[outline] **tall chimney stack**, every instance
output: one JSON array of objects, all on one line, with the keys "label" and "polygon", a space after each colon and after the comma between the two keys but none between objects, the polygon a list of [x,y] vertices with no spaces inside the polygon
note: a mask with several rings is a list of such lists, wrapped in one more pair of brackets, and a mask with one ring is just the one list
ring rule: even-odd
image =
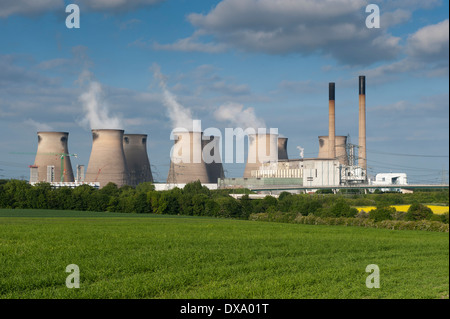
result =
[{"label": "tall chimney stack", "polygon": [[329,140],[328,157],[330,158],[334,158],[336,157],[335,136],[335,83],[331,82],[329,84]]},{"label": "tall chimney stack", "polygon": [[359,165],[362,169],[367,171],[367,166],[366,143],[366,108],[365,85],[365,76],[359,76],[359,153],[359,157],[358,161]]}]

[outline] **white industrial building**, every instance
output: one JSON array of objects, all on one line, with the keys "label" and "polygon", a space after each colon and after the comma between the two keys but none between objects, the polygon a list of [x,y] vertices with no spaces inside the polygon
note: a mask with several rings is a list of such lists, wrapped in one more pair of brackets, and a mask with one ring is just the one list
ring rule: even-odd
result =
[{"label": "white industrial building", "polygon": [[406,173],[380,173],[375,176],[375,180],[370,182],[373,185],[407,185],[407,177]]}]

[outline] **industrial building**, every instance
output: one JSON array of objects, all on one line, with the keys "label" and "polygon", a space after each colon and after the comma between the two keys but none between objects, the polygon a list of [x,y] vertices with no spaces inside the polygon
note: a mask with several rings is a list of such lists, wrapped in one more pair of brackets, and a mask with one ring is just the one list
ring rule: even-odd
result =
[{"label": "industrial building", "polygon": [[[174,144],[171,151],[169,169],[166,183],[156,183],[156,189],[160,190],[183,186],[187,183],[199,180],[204,185],[211,189],[222,188],[253,188],[264,187],[281,188],[285,187],[315,189],[356,185],[407,184],[406,174],[379,174],[374,181],[369,181],[367,177],[365,76],[359,76],[358,122],[359,128],[358,145],[350,144],[348,136],[336,135],[336,116],[335,83],[331,82],[328,86],[328,135],[318,135],[318,154],[316,158],[297,158],[289,159],[287,149],[288,138],[271,133],[247,134],[248,142],[247,157],[242,178],[229,178],[225,177],[220,151],[221,142],[219,136],[206,136],[200,131],[173,131]],[[119,187],[126,185],[136,186],[144,182],[154,182],[147,150],[147,134],[125,134],[124,130],[110,129],[92,129],[92,148],[86,172],[83,165],[77,165],[75,180],[72,170],[70,156],[77,156],[68,152],[68,132],[38,132],[38,147],[35,163],[30,166],[30,183],[43,181],[51,182],[56,186],[66,186],[73,187],[87,183],[96,187],[102,187],[111,181]]]},{"label": "industrial building", "polygon": [[[219,188],[225,188],[229,187],[236,188],[242,187],[253,188],[269,188],[274,189],[278,188],[295,187],[314,190],[319,188],[346,185],[359,185],[367,183],[366,145],[365,102],[365,76],[359,76],[359,146],[353,145],[347,143],[347,136],[336,135],[335,110],[335,83],[329,83],[328,124],[328,135],[319,136],[319,149],[317,158],[297,159],[288,159],[287,152],[287,138],[283,137],[264,135],[257,138],[249,136],[249,143],[248,158],[257,158],[250,166],[247,162],[243,178],[225,178],[219,182]],[[258,157],[260,145],[265,145],[266,151],[270,150],[263,159]],[[278,150],[277,157],[272,156],[275,145]],[[359,154],[355,155],[358,148]]]}]

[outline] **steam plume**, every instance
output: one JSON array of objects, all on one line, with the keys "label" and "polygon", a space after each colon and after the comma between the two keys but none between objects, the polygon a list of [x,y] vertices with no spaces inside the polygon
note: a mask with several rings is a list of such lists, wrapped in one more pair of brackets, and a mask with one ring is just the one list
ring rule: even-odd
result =
[{"label": "steam plume", "polygon": [[83,125],[88,125],[92,129],[123,129],[123,124],[120,118],[110,115],[107,103],[105,102],[103,89],[100,83],[92,79],[92,74],[88,71],[84,70],[79,78],[79,83],[83,85],[84,91],[79,97],[79,100],[82,104],[85,115],[81,123]]},{"label": "steam plume", "polygon": [[232,102],[227,102],[219,107],[214,114],[216,120],[229,122],[231,124],[244,129],[249,128],[253,128],[256,130],[259,128],[265,128],[266,126],[265,121],[257,117],[255,113],[253,108],[250,107],[244,110],[244,105]]},{"label": "steam plume", "polygon": [[154,74],[154,78],[159,81],[159,85],[163,92],[163,104],[166,106],[168,114],[174,128],[183,128],[192,131],[193,127],[192,115],[190,109],[186,108],[178,102],[175,95],[171,93],[167,87],[166,79],[164,75],[161,73],[160,66],[154,63],[151,69]]},{"label": "steam plume", "polygon": [[297,146],[297,150],[298,148],[300,152],[300,158],[303,158],[304,156],[304,148],[300,147],[302,146]]}]

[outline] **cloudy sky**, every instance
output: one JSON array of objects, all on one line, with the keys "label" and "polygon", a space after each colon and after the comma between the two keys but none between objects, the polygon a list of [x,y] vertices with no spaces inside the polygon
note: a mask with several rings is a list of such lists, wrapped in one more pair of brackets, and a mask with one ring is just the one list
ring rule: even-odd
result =
[{"label": "cloudy sky", "polygon": [[[304,157],[316,157],[318,152],[318,135],[328,135],[328,82],[336,82],[336,135],[350,135],[350,142],[358,144],[358,75],[366,75],[367,131],[368,168],[371,175],[381,172],[407,172],[410,182],[438,183],[448,178],[449,132],[449,1],[388,0],[195,0],[70,0],[4,0],[0,5],[0,178],[28,178],[37,145],[37,130],[69,131],[69,151],[79,155],[71,160],[73,165],[88,163],[91,147],[91,128],[120,128],[129,133],[149,134],[148,151],[154,177],[159,181],[165,181],[169,167],[169,154],[173,143],[170,139],[171,130],[186,118],[201,119],[203,129],[214,127],[222,130],[251,122],[275,128],[288,139],[289,158],[300,158],[299,147],[304,148]],[[70,3],[78,4],[80,9],[80,28],[67,29],[65,8]],[[380,28],[366,28],[366,6],[372,3],[380,7]],[[227,177],[242,177],[243,164],[225,164]]]}]

